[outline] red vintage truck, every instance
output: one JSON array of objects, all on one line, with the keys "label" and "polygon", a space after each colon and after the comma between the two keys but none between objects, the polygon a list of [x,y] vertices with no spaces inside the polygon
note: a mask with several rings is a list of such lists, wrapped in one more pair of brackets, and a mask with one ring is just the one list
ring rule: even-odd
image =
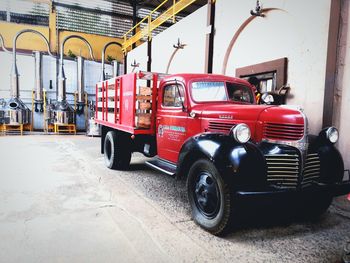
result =
[{"label": "red vintage truck", "polygon": [[334,196],[344,195],[350,192],[350,180],[344,180],[344,164],[340,154],[334,145],[338,139],[338,130],[333,127],[324,128],[318,135],[309,135],[307,118],[301,109],[285,106],[257,105],[254,94],[255,88],[244,80],[227,76],[208,74],[189,74],[165,75],[148,72],[139,72],[121,76],[101,82],[96,85],[96,121],[102,126],[101,148],[107,167],[114,169],[125,169],[129,168],[132,152],[139,152],[152,159],[146,162],[149,166],[166,174],[186,178],[188,195],[194,221],[212,234],[218,235],[226,231],[235,218],[234,208],[236,203],[253,198],[272,200],[292,199],[307,206],[307,211],[315,215],[319,215],[328,209]]}]

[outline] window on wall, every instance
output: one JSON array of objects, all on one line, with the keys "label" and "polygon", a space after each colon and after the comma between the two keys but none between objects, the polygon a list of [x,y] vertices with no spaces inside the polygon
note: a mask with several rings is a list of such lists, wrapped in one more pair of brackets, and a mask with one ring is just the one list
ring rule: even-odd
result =
[{"label": "window on wall", "polygon": [[247,80],[257,88],[260,93],[269,93],[274,96],[275,104],[285,104],[287,96],[289,92],[290,88],[286,86],[287,82],[287,58],[283,58],[274,60],[248,66],[236,69],[236,76]]},{"label": "window on wall", "polygon": [[281,88],[285,86],[287,82],[287,58],[283,58],[258,64],[248,66],[236,69],[236,76],[241,78],[248,79],[246,80],[256,78],[255,80],[257,84],[257,88],[260,88],[260,92],[265,93],[263,92],[278,93]]}]

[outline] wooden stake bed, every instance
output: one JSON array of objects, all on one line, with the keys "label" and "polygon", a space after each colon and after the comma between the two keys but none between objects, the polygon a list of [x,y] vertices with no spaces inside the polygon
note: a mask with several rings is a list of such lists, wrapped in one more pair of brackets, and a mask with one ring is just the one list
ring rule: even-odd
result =
[{"label": "wooden stake bed", "polygon": [[155,122],[156,104],[158,81],[166,75],[148,72],[139,72],[137,73],[132,73],[120,76],[104,81],[97,83],[96,88],[96,113],[95,118],[97,123],[133,134],[155,134]]}]

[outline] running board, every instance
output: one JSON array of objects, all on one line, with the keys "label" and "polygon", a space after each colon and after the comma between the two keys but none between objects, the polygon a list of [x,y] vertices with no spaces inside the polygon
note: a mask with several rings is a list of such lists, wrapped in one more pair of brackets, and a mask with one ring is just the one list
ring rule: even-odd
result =
[{"label": "running board", "polygon": [[153,169],[161,172],[171,176],[175,176],[176,172],[176,165],[173,164],[164,160],[157,158],[149,161],[147,161],[145,162],[147,166],[148,166]]}]

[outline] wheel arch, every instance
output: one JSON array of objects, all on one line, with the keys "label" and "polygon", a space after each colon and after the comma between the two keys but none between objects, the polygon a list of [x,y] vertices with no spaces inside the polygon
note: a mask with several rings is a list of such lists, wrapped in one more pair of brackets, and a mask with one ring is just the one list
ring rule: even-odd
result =
[{"label": "wheel arch", "polygon": [[199,159],[207,159],[213,163],[218,170],[227,181],[227,182],[231,182],[235,185],[260,185],[264,183],[266,178],[266,167],[263,155],[256,145],[250,142],[243,144],[237,142],[230,136],[219,133],[203,133],[190,138],[185,142],[181,149],[178,160],[177,172],[176,173],[178,178],[186,178],[189,170],[192,164]]}]

